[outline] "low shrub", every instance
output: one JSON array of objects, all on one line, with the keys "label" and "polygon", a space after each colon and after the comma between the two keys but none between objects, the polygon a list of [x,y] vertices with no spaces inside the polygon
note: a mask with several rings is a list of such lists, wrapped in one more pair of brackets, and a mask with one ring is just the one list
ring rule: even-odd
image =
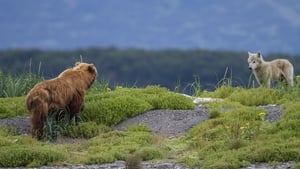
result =
[{"label": "low shrub", "polygon": [[12,145],[13,143],[14,142],[10,139],[2,135],[0,135],[0,147],[5,146]]},{"label": "low shrub", "polygon": [[231,86],[225,85],[223,85],[219,87],[213,92],[205,92],[204,91],[203,96],[207,97],[222,98],[226,98],[230,96],[234,91],[238,89],[239,88],[235,88]]},{"label": "low shrub", "polygon": [[6,136],[13,135],[17,135],[17,131],[16,127],[10,126],[0,126],[0,136]]},{"label": "low shrub", "polygon": [[284,112],[281,118],[276,124],[272,129],[271,127],[271,132],[272,134],[276,134],[282,137],[284,136],[286,138],[300,138],[300,132],[296,132],[299,131],[300,131],[300,102],[294,102],[296,103],[291,103],[285,106]]},{"label": "low shrub", "polygon": [[135,125],[131,125],[127,127],[127,130],[133,132],[151,132],[148,126],[143,124],[139,124]]},{"label": "low shrub", "polygon": [[86,103],[86,107],[84,111],[80,115],[83,120],[88,121],[93,121],[97,123],[98,124],[104,124],[108,126],[112,126],[115,125],[121,121],[134,116],[138,114],[146,111],[152,109],[152,106],[144,100],[138,98],[134,98],[129,96],[118,96],[120,97],[101,99],[100,98],[95,101],[91,101]]},{"label": "low shrub", "polygon": [[0,147],[0,166],[3,167],[17,167],[21,166],[32,167],[40,166],[49,164],[56,161],[61,161],[65,159],[65,155],[61,152],[47,147],[39,147],[41,146],[36,147],[21,145],[10,145],[12,146],[8,146]]},{"label": "low shrub", "polygon": [[220,116],[220,111],[216,109],[212,109],[212,111],[211,109],[209,113],[210,115],[210,119],[212,119],[216,118]]},{"label": "low shrub", "polygon": [[141,163],[142,159],[139,154],[132,154],[134,155],[129,155],[128,158],[127,156],[125,160],[126,164],[125,168],[128,169],[138,169],[142,168]]},{"label": "low shrub", "polygon": [[237,90],[233,90],[235,91],[227,98],[231,101],[234,101],[239,102],[243,105],[248,106],[254,106],[271,104],[275,104],[279,102],[282,97],[281,93],[277,90],[276,89],[272,89],[264,88],[261,87],[259,88],[243,89],[241,88]]},{"label": "low shrub", "polygon": [[225,151],[227,152],[218,152],[208,155],[208,159],[216,159],[214,160],[209,160],[204,163],[204,168],[211,169],[236,169],[238,168],[245,167],[251,164],[247,161],[240,161],[237,156],[233,152],[229,151]]},{"label": "low shrub", "polygon": [[[87,163],[90,164],[97,162],[98,163],[106,163],[111,162],[117,160],[126,160],[126,158],[134,154],[138,154],[143,160],[158,159],[165,157],[166,152],[167,154],[166,148],[162,148],[163,144],[159,143],[160,140],[154,135],[149,132],[145,127],[141,127],[136,126],[132,131],[132,128],[125,132],[116,131],[112,131],[107,133],[100,134],[100,135],[89,140],[88,153],[88,157]],[[138,131],[140,130],[136,128],[140,128],[142,130]]]},{"label": "low shrub", "polygon": [[144,89],[136,88],[119,88],[114,91],[108,92],[101,94],[91,94],[86,97],[86,104],[84,112],[80,113],[82,118],[87,121],[93,121],[99,124],[104,124],[108,126],[112,126],[128,118],[133,117],[141,113],[154,109],[193,109],[194,107],[192,100],[181,95],[173,92],[168,91],[166,88],[162,88],[157,86],[149,86]]},{"label": "low shrub", "polygon": [[146,97],[146,101],[151,105],[153,106],[153,109],[166,109],[173,110],[184,109],[182,110],[189,109],[193,109],[195,106],[191,100],[191,99],[175,93],[168,92],[163,94],[153,95],[153,94]]},{"label": "low shrub", "polygon": [[20,116],[28,115],[28,111],[25,105],[25,97],[16,97],[12,98],[0,98],[0,119],[7,118],[11,117]]},{"label": "low shrub", "polygon": [[296,102],[294,103],[290,103],[285,106],[285,110],[283,116],[282,115],[282,120],[290,120],[288,119],[299,120],[300,122],[300,102]]},{"label": "low shrub", "polygon": [[89,156],[88,161],[85,163],[89,165],[94,164],[112,163],[116,160],[114,156],[114,154],[106,152],[100,152],[102,153],[98,152],[100,153],[94,154]]},{"label": "low shrub", "polygon": [[94,122],[82,122],[77,125],[70,125],[67,127],[67,131],[66,135],[73,138],[91,138],[97,136],[98,134],[107,132],[111,130],[110,128],[104,125],[98,125]]},{"label": "low shrub", "polygon": [[163,152],[160,148],[156,147],[152,147],[151,146],[147,147],[143,147],[135,153],[138,154],[142,159],[142,160],[146,161],[156,159],[162,159],[164,157],[164,153]]}]

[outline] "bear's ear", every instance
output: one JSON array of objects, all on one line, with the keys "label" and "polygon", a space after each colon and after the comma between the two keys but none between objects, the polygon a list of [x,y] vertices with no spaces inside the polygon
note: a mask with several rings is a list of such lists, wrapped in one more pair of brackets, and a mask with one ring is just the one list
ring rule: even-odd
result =
[{"label": "bear's ear", "polygon": [[94,65],[92,64],[90,64],[90,66],[89,64],[87,68],[88,72],[89,72],[93,74],[96,73],[96,69]]},{"label": "bear's ear", "polygon": [[77,62],[76,61],[75,66],[77,66],[82,62]]}]

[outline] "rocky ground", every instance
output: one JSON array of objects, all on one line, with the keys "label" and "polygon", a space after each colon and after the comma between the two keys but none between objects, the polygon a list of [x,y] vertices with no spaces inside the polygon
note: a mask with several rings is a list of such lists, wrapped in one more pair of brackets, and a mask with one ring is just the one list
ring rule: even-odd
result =
[{"label": "rocky ground", "polygon": [[[184,134],[195,125],[201,123],[209,118],[209,110],[204,106],[199,105],[193,110],[157,110],[149,111],[127,120],[122,122],[115,127],[115,129],[120,130],[124,128],[129,125],[136,124],[144,124],[148,125],[153,132],[166,137],[176,137]],[[30,130],[30,120],[28,116],[20,117],[4,119],[0,120],[0,126],[15,126],[19,134],[29,134]],[[40,169],[67,169],[71,168],[80,169],[94,169],[98,168],[103,169],[122,169],[126,168],[124,161],[118,161],[112,164],[82,166],[56,167],[47,167],[49,166],[40,167]],[[147,169],[186,169],[185,165],[172,163],[171,161],[166,161],[157,163],[147,162],[143,162],[140,168]],[[260,106],[268,111],[266,118],[267,121],[273,122],[279,119],[283,111],[280,105],[265,105],[267,106]],[[269,166],[263,163],[254,164],[251,166],[243,169],[284,169],[293,168],[293,162],[288,162],[286,163],[282,163],[275,166]],[[68,140],[71,142],[73,140]]]},{"label": "rocky ground", "polygon": [[166,137],[174,137],[182,135],[186,133],[190,129],[197,124],[201,123],[209,118],[209,111],[206,107],[202,106],[197,107],[195,110],[155,110],[146,112],[137,116],[124,121],[118,124],[115,128],[119,130],[133,124],[146,124],[151,130],[153,132]]}]

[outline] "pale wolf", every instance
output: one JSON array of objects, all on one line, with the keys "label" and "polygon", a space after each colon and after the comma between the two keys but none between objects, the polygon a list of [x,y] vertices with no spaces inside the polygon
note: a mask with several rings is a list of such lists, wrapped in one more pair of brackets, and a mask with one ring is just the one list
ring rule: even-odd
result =
[{"label": "pale wolf", "polygon": [[285,81],[288,85],[293,86],[294,84],[293,80],[294,76],[294,69],[292,64],[286,59],[276,59],[272,61],[264,61],[261,52],[255,53],[248,52],[249,57],[248,58],[249,68],[253,73],[259,85],[262,85],[266,87],[271,87],[271,84],[276,81]]}]

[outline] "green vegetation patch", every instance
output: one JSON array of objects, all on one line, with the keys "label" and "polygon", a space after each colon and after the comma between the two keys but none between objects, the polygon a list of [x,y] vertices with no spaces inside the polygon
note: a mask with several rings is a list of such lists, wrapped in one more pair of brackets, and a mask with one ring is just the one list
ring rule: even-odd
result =
[{"label": "green vegetation patch", "polygon": [[276,124],[272,129],[271,131],[272,133],[284,138],[288,138],[291,137],[300,138],[300,102],[296,102],[291,104],[286,105],[284,114],[283,114],[281,119]]},{"label": "green vegetation patch", "polygon": [[[208,104],[213,111],[218,111],[218,115],[211,119],[194,127],[186,136],[182,138],[188,145],[178,151],[177,161],[182,162],[190,166],[200,166],[204,168],[237,168],[244,167],[257,162],[262,162],[271,163],[291,161],[299,162],[300,158],[300,136],[299,132],[300,128],[300,102],[289,103],[284,105],[284,114],[278,122],[270,123],[265,121],[266,111],[260,108],[254,107],[243,106],[235,100],[231,105],[228,99],[221,103],[221,106],[214,103]],[[272,89],[267,89],[261,92],[268,93],[276,98],[275,102],[283,98],[277,92]],[[235,90],[229,97],[235,98]],[[248,92],[241,91],[241,96]],[[225,106],[229,107],[221,110]],[[254,106],[259,103],[253,103]],[[249,92],[253,92],[251,89]],[[261,103],[264,101],[258,101]],[[188,155],[193,154],[193,156]]]},{"label": "green vegetation patch", "polygon": [[110,126],[115,125],[121,121],[147,111],[155,109],[194,109],[194,105],[191,99],[187,98],[183,95],[172,92],[164,88],[157,86],[149,86],[143,89],[139,88],[126,88],[118,87],[113,91],[97,94],[93,94],[87,95],[86,99],[85,110],[81,113],[81,117],[87,121],[93,121],[99,124],[104,124]]},{"label": "green vegetation patch", "polygon": [[0,98],[5,97],[15,97],[22,96],[26,95],[35,84],[43,80],[43,78],[42,77],[31,74],[25,74],[16,76],[8,75],[4,75],[0,69]]},{"label": "green vegetation patch", "polygon": [[160,143],[160,138],[152,134],[146,127],[142,125],[143,126],[136,126],[125,132],[115,131],[109,132],[98,136],[93,138],[89,141],[88,152],[88,159],[86,163],[88,164],[103,163],[107,163],[112,162],[116,160],[126,160],[126,158],[134,154],[136,154],[144,160],[162,159],[166,157],[167,151],[166,147]]},{"label": "green vegetation patch", "polygon": [[67,127],[67,131],[66,135],[73,138],[91,138],[96,136],[100,134],[101,133],[105,133],[111,130],[110,128],[102,124],[97,125],[95,122],[83,122],[76,125],[70,125]]},{"label": "green vegetation patch", "polygon": [[0,126],[0,136],[6,136],[13,135],[17,135],[17,129],[15,127],[9,126]]},{"label": "green vegetation patch", "polygon": [[19,145],[12,145],[10,146],[6,146],[0,147],[0,166],[3,167],[17,167],[21,166],[32,167],[50,164],[51,162],[60,161],[65,159],[65,155],[61,152],[48,147],[33,146]]},{"label": "green vegetation patch", "polygon": [[207,97],[222,98],[226,98],[230,96],[237,88],[235,88],[231,86],[225,85],[223,85],[219,87],[214,91],[212,92],[206,92],[208,91],[201,93],[202,98],[203,97]]},{"label": "green vegetation patch", "polygon": [[203,97],[224,98],[222,99],[227,100],[230,102],[237,102],[245,106],[255,106],[271,104],[280,104],[293,100],[297,97],[297,90],[291,90],[289,91],[281,89],[267,88],[262,88],[264,87],[246,89],[246,88],[227,86],[222,86],[218,88],[213,92],[204,92],[200,95]]},{"label": "green vegetation patch", "polygon": [[259,87],[261,88],[256,88],[246,89],[240,88],[234,91],[228,98],[229,99],[232,101],[237,101],[241,103],[242,105],[251,106],[265,105],[270,104],[274,104],[278,103],[283,96],[282,93],[275,89],[271,89],[265,88]]},{"label": "green vegetation patch", "polygon": [[25,105],[25,97],[12,97],[10,98],[0,98],[0,119],[12,117],[19,116],[28,115],[28,111]]},{"label": "green vegetation patch", "polygon": [[134,116],[138,114],[146,111],[152,109],[152,106],[144,100],[124,95],[122,96],[123,95],[112,98],[106,98],[104,99],[98,98],[85,104],[86,106],[85,110],[81,113],[81,118],[82,118],[86,121],[93,121],[97,123],[98,124],[104,124],[110,126],[114,125],[121,121]]}]

